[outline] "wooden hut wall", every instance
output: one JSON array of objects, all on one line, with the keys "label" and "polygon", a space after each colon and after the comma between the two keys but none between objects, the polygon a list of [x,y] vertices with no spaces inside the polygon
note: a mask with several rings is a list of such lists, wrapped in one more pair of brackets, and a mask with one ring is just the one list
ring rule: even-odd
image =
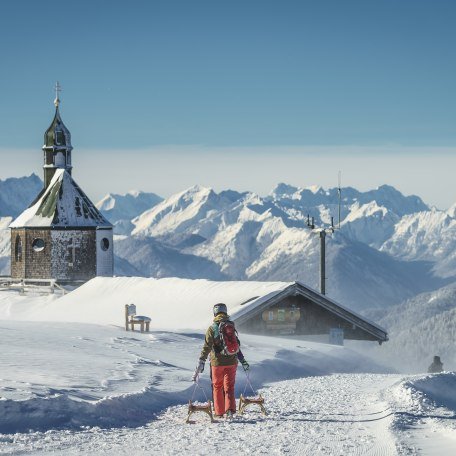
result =
[{"label": "wooden hut wall", "polygon": [[340,328],[344,330],[344,338],[358,340],[377,340],[377,338],[324,308],[305,297],[298,295],[285,297],[278,303],[264,309],[259,313],[253,316],[247,321],[240,325],[240,331],[254,334],[271,335],[316,335],[329,334],[330,328]]}]

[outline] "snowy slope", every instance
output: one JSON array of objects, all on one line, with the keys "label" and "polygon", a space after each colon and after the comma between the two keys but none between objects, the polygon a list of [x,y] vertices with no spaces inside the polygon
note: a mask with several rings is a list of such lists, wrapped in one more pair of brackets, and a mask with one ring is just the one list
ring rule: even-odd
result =
[{"label": "snowy slope", "polygon": [[384,242],[390,238],[394,232],[394,227],[400,219],[400,216],[383,206],[379,206],[376,201],[372,201],[365,204],[354,203],[350,208],[350,211],[341,224],[344,234],[352,239],[362,242],[375,248],[380,248]]},{"label": "snowy slope", "polygon": [[[376,312],[368,312],[369,316],[389,329],[390,340],[383,350],[379,351],[375,347],[371,347],[371,355],[402,372],[425,372],[432,361],[434,355],[441,356],[445,369],[456,370],[456,284],[454,283],[435,291],[423,293],[387,310],[383,309]],[[364,353],[366,348],[362,347]]]},{"label": "snowy slope", "polygon": [[[417,262],[401,262],[366,245],[346,238],[343,232],[336,232],[326,237],[326,292],[332,298],[354,309],[362,312],[370,308],[386,308],[416,294],[420,291],[437,288],[443,284],[442,280],[433,278],[430,272],[430,265]],[[274,240],[263,252],[259,259],[247,269],[248,279],[261,280],[300,280],[314,288],[320,289],[319,269],[320,265],[320,241],[318,233],[295,229],[288,229]]]},{"label": "snowy slope", "polygon": [[452,217],[452,208],[448,211],[440,211],[436,209],[431,209],[433,210],[405,216],[396,224],[393,235],[382,245],[381,250],[393,256],[409,260],[424,260],[431,261],[435,263],[434,271],[441,277],[452,277],[456,276],[456,218]]},{"label": "snowy slope", "polygon": [[[63,297],[20,295],[16,292],[0,291],[0,343],[3,347],[0,386],[0,453],[5,454],[39,454],[43,453],[112,455],[117,454],[203,454],[282,453],[302,455],[329,454],[421,454],[440,455],[453,454],[456,404],[454,400],[455,373],[414,377],[390,374],[375,362],[347,348],[298,340],[241,335],[244,352],[251,365],[251,381],[254,388],[261,388],[269,414],[264,418],[253,409],[247,412],[244,418],[209,424],[207,417],[197,415],[193,426],[185,425],[186,405],[194,390],[190,377],[205,337],[200,330],[190,332],[164,331],[161,326],[177,322],[180,326],[188,317],[185,307],[178,299],[180,289],[173,295],[163,295],[164,289],[150,287],[150,283],[161,284],[156,279],[96,279]],[[155,312],[152,333],[126,332],[117,319],[123,317],[117,305],[131,298],[132,288],[142,304]],[[223,284],[215,284],[208,298],[213,299],[222,291],[231,303],[249,295],[278,289],[285,284]],[[210,320],[206,306],[202,303],[195,307],[195,320],[203,330]],[[244,374],[239,367],[235,393],[238,398],[246,385]],[[206,369],[201,376],[201,387],[209,394],[209,377]],[[187,288],[189,300],[197,294],[198,282],[193,287],[178,280]],[[60,322],[33,321],[39,316],[44,318],[59,317],[65,318]],[[194,400],[205,400],[202,391],[197,389]],[[86,320],[91,316],[92,324],[78,322]],[[116,319],[114,325],[105,324]]]},{"label": "snowy slope", "polygon": [[434,355],[440,355],[446,369],[456,370],[456,282],[435,291],[423,293],[381,313],[372,314],[372,317],[382,325],[388,327],[390,339],[384,350],[378,352],[377,356],[400,371],[424,372],[431,363]]},{"label": "snowy slope", "polygon": [[9,226],[12,220],[12,217],[0,217],[0,257],[5,256],[10,256],[10,233]]},{"label": "snowy slope", "polygon": [[0,180],[0,275],[10,275],[10,231],[8,227],[12,220],[28,207],[37,196],[43,187],[43,183],[37,175],[33,174],[27,177],[15,178],[9,178],[5,180]]},{"label": "snowy slope", "polygon": [[6,216],[17,217],[23,210],[29,206],[43,188],[43,182],[35,173],[27,177],[15,178],[9,178],[4,181],[0,180],[0,216]]},{"label": "snowy slope", "polygon": [[163,198],[153,193],[148,193],[140,191],[131,191],[125,194],[116,194],[110,193],[97,203],[96,206],[102,213],[114,226],[114,230],[116,234],[130,234],[134,226],[131,222],[131,220],[161,202]]},{"label": "snowy slope", "polygon": [[[39,321],[66,321],[124,326],[124,304],[135,303],[139,313],[152,317],[152,327],[162,329],[181,329],[204,330],[215,302],[225,302],[231,314],[242,308],[241,304],[252,298],[280,291],[290,284],[285,282],[213,282],[205,280],[193,280],[173,278],[158,279],[134,277],[103,278],[98,276],[70,293],[58,299],[52,298],[41,298],[37,307],[30,306],[30,299],[26,297],[16,297],[12,305],[11,293],[0,292],[0,319],[11,319]],[[245,305],[254,305],[252,301]]]},{"label": "snowy slope", "polygon": [[184,230],[188,227],[211,215],[212,212],[221,211],[233,202],[223,195],[216,194],[212,189],[203,187],[197,185],[165,200],[133,220],[135,228],[131,234],[138,235],[156,236],[166,234],[171,232],[178,233]]},{"label": "snowy slope", "polygon": [[[178,277],[194,279],[199,278],[205,278],[213,280],[224,280],[229,278],[221,272],[217,264],[205,258],[180,252],[174,248],[168,246],[157,240],[150,238],[136,236],[120,240],[115,241],[115,250],[116,256],[124,262],[127,262],[143,276],[154,277]],[[117,261],[115,259],[115,267],[119,272],[119,266],[116,265]]]},{"label": "snowy slope", "polygon": [[456,218],[456,203],[450,207],[447,211],[447,213],[450,217],[455,218]]},{"label": "snowy slope", "polygon": [[10,275],[10,231],[8,227],[12,220],[12,217],[0,217],[0,275]]}]

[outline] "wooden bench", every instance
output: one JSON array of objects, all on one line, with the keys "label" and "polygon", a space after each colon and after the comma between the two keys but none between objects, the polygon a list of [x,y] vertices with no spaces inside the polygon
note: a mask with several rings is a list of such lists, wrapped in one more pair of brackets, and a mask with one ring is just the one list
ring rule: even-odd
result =
[{"label": "wooden bench", "polygon": [[131,331],[134,331],[134,325],[140,325],[140,332],[149,332],[150,323],[152,319],[146,316],[136,315],[136,306],[133,304],[125,304],[125,328],[128,332],[130,325]]}]

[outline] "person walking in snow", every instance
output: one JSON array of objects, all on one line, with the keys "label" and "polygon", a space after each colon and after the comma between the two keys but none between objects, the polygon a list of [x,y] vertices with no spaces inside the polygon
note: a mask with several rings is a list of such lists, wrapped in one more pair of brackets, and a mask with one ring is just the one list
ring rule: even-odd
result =
[{"label": "person walking in snow", "polygon": [[439,373],[443,371],[443,364],[440,359],[440,356],[434,356],[434,358],[433,362],[428,368],[428,373]]},{"label": "person walking in snow", "polygon": [[227,311],[227,306],[222,303],[214,305],[213,310],[214,317],[213,324],[208,328],[206,332],[204,345],[200,355],[199,362],[193,377],[193,381],[197,380],[198,375],[204,371],[204,366],[207,358],[210,352],[210,360],[211,376],[213,387],[214,408],[216,417],[231,416],[236,413],[235,388],[236,369],[239,361],[240,361],[245,371],[249,371],[249,365],[245,359],[240,349],[240,342],[234,327],[234,323],[230,321]]}]

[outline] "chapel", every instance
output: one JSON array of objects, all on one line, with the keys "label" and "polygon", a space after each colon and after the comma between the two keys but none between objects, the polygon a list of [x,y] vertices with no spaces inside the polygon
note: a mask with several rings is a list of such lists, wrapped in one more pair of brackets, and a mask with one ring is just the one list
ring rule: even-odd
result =
[{"label": "chapel", "polygon": [[44,157],[44,187],[33,202],[10,224],[11,236],[11,278],[16,279],[55,279],[62,283],[86,281],[96,276],[113,276],[113,226],[98,210],[72,177],[72,153],[71,134],[61,119],[59,94],[60,86],[56,83],[55,114],[51,124],[44,134],[44,144],[42,148]]}]

